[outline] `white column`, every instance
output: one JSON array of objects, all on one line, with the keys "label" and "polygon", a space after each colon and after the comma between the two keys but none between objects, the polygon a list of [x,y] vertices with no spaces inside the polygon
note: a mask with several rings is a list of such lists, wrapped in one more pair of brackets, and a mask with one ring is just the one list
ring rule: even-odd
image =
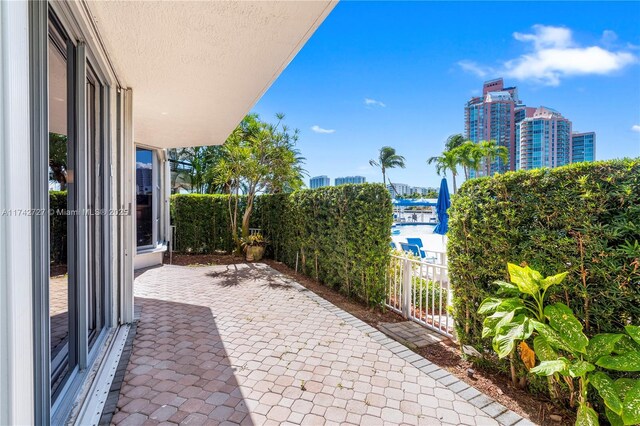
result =
[{"label": "white column", "polygon": [[1,1],[0,6],[0,424],[34,424],[33,329],[33,304],[32,283],[31,216],[19,214],[13,209],[31,209],[31,182],[29,92],[29,46],[28,3],[24,1],[9,2]]},{"label": "white column", "polygon": [[132,92],[130,88],[123,90],[123,116],[122,161],[124,165],[123,170],[123,191],[125,207],[129,209],[130,215],[124,216],[123,225],[123,244],[124,252],[122,294],[121,319],[123,323],[129,323],[133,321],[134,308],[133,291],[134,265],[134,257],[136,253],[136,244],[135,221],[136,208],[135,197],[135,155],[132,102]]}]

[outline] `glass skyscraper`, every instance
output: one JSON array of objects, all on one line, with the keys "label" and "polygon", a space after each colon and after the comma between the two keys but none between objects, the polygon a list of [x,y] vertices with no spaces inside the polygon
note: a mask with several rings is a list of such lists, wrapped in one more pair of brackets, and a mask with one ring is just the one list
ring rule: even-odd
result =
[{"label": "glass skyscraper", "polygon": [[341,185],[344,184],[361,184],[366,182],[366,178],[362,176],[349,176],[345,177],[341,177],[335,178],[335,186]]},{"label": "glass skyscraper", "polygon": [[[484,82],[482,96],[473,97],[465,105],[465,138],[476,143],[483,141],[494,141],[499,145],[507,148],[510,159],[506,162],[495,158],[490,166],[490,174],[500,173],[510,170],[529,169],[541,167],[556,167],[574,162],[595,160],[595,132],[571,134],[572,123],[557,111],[545,107],[535,108],[526,106],[519,100],[517,87],[504,87],[503,78]],[[487,165],[482,164],[479,173],[471,172],[471,177],[487,175]]]},{"label": "glass skyscraper", "polygon": [[323,176],[318,176],[310,178],[310,187],[311,189],[315,189],[326,186],[330,186],[330,178],[325,175],[321,175]]},{"label": "glass skyscraper", "polygon": [[595,140],[596,139],[595,132],[587,132],[585,133],[576,133],[572,134],[571,151],[572,162],[590,162],[595,160]]}]

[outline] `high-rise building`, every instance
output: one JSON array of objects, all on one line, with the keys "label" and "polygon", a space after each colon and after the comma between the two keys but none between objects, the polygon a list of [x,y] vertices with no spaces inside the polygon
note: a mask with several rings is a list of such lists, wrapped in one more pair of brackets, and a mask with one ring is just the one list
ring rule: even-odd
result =
[{"label": "high-rise building", "polygon": [[[504,79],[500,78],[483,83],[483,97],[474,97],[465,104],[465,138],[476,143],[486,140],[493,140],[500,146],[504,146],[509,152],[509,161],[505,162],[498,158],[493,161],[490,167],[490,174],[515,169],[515,110],[524,106],[519,99],[516,87],[504,87]],[[486,174],[486,166],[482,166],[477,175],[482,176]]]},{"label": "high-rise building", "polygon": [[330,178],[325,175],[321,175],[323,176],[318,176],[310,178],[310,187],[311,189],[315,189],[326,186],[330,186]]},{"label": "high-rise building", "polygon": [[571,163],[580,162],[590,162],[595,160],[595,149],[596,139],[595,132],[587,132],[583,133],[573,133],[571,139]]},{"label": "high-rise building", "polygon": [[543,167],[557,167],[571,163],[571,129],[572,123],[558,112],[550,108],[539,107],[531,117],[524,118],[518,125],[519,145],[519,168],[525,170]]},{"label": "high-rise building", "polygon": [[412,190],[413,188],[409,185],[401,183],[391,183],[387,185],[387,189],[388,189],[392,197],[394,197],[398,195],[404,196],[405,195],[410,195],[413,193]]},{"label": "high-rise building", "polygon": [[[484,82],[482,96],[474,97],[465,104],[465,138],[476,143],[486,140],[494,140],[498,145],[508,148],[509,160],[505,162],[498,158],[494,160],[490,166],[490,174],[511,170],[528,169],[540,167],[555,167],[579,161],[595,161],[595,132],[576,134],[575,148],[573,148],[571,128],[572,123],[558,112],[546,107],[535,108],[524,105],[518,96],[517,87],[504,87],[503,78]],[[487,167],[483,164],[478,173],[471,172],[472,177],[487,175]]]},{"label": "high-rise building", "polygon": [[364,183],[366,182],[366,178],[362,176],[348,176],[346,177],[341,177],[335,178],[335,186],[336,186],[344,184],[359,184]]}]

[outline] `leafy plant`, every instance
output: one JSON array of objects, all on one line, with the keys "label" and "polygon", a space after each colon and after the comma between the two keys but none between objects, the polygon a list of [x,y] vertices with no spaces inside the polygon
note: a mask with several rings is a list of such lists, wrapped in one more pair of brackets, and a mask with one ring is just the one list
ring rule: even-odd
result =
[{"label": "leafy plant", "polygon": [[530,366],[530,349],[525,341],[532,335],[534,328],[532,320],[544,321],[544,306],[547,293],[550,287],[561,283],[566,276],[566,272],[545,278],[539,272],[532,269],[527,266],[523,267],[509,263],[507,268],[512,282],[498,281],[494,282],[498,287],[497,294],[505,297],[490,297],[485,299],[478,309],[478,313],[489,316],[484,320],[482,334],[483,338],[492,337],[493,348],[500,359],[509,356],[512,383],[517,384],[517,375],[514,360],[515,350],[518,342],[522,342],[520,347],[523,360],[528,367]]},{"label": "leafy plant", "polygon": [[241,238],[242,247],[245,248],[249,246],[262,246],[262,247],[266,246],[268,242],[264,236],[260,233],[257,233],[244,237]]},{"label": "leafy plant", "polygon": [[[481,303],[478,313],[491,315],[484,320],[483,337],[493,336],[493,348],[500,358],[510,356],[512,380],[516,382],[513,364],[515,349],[519,342],[521,359],[530,373],[548,377],[551,393],[553,383],[550,378],[564,381],[570,391],[570,405],[575,407],[575,395],[578,399],[577,425],[598,425],[598,415],[589,402],[588,391],[592,386],[605,403],[605,415],[613,425],[630,425],[640,423],[640,381],[628,378],[611,379],[605,370],[621,372],[640,372],[640,327],[629,325],[625,327],[626,334],[603,333],[595,335],[590,339],[585,335],[582,324],[567,305],[561,303],[547,304],[546,297],[550,288],[562,283],[568,273],[546,277],[531,268],[508,264],[511,282],[497,281],[498,293],[505,297],[488,297]],[[526,342],[533,337],[533,350]],[[536,367],[536,357],[540,362]]]},{"label": "leafy plant", "polygon": [[561,303],[545,307],[545,315],[549,325],[534,321],[534,328],[539,334],[539,346],[544,346],[546,351],[544,356],[538,356],[541,360],[539,365],[531,369],[531,373],[546,376],[561,377],[571,390],[571,405],[575,406],[574,397],[575,382],[577,381],[578,407],[576,425],[599,425],[598,415],[589,402],[588,391],[592,386],[604,402],[606,417],[612,425],[636,425],[640,423],[640,380],[627,378],[611,379],[606,370],[622,372],[640,372],[640,327],[629,325],[625,327],[627,334],[599,334],[590,339],[583,333],[582,325],[567,306]]}]

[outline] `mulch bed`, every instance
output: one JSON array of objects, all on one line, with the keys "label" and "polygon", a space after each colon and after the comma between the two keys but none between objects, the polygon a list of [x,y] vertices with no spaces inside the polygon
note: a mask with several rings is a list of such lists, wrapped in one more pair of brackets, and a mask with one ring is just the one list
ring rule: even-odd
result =
[{"label": "mulch bed", "polygon": [[[573,424],[576,418],[573,412],[553,405],[549,399],[543,396],[533,395],[513,386],[508,376],[476,366],[462,357],[457,345],[453,341],[446,340],[441,343],[429,345],[415,350],[420,355],[491,397],[506,407],[538,424],[555,426]],[[403,317],[389,310],[383,311],[369,308],[360,303],[349,298],[335,290],[320,283],[314,279],[297,273],[282,263],[267,259],[261,261],[283,274],[289,276],[311,291],[370,325],[377,328],[379,322],[399,322],[406,321]],[[245,262],[242,257],[231,255],[193,255],[173,254],[173,265],[194,266],[224,265]],[[474,370],[472,377],[468,375],[469,368]],[[169,263],[168,254],[165,258],[165,263]]]}]

